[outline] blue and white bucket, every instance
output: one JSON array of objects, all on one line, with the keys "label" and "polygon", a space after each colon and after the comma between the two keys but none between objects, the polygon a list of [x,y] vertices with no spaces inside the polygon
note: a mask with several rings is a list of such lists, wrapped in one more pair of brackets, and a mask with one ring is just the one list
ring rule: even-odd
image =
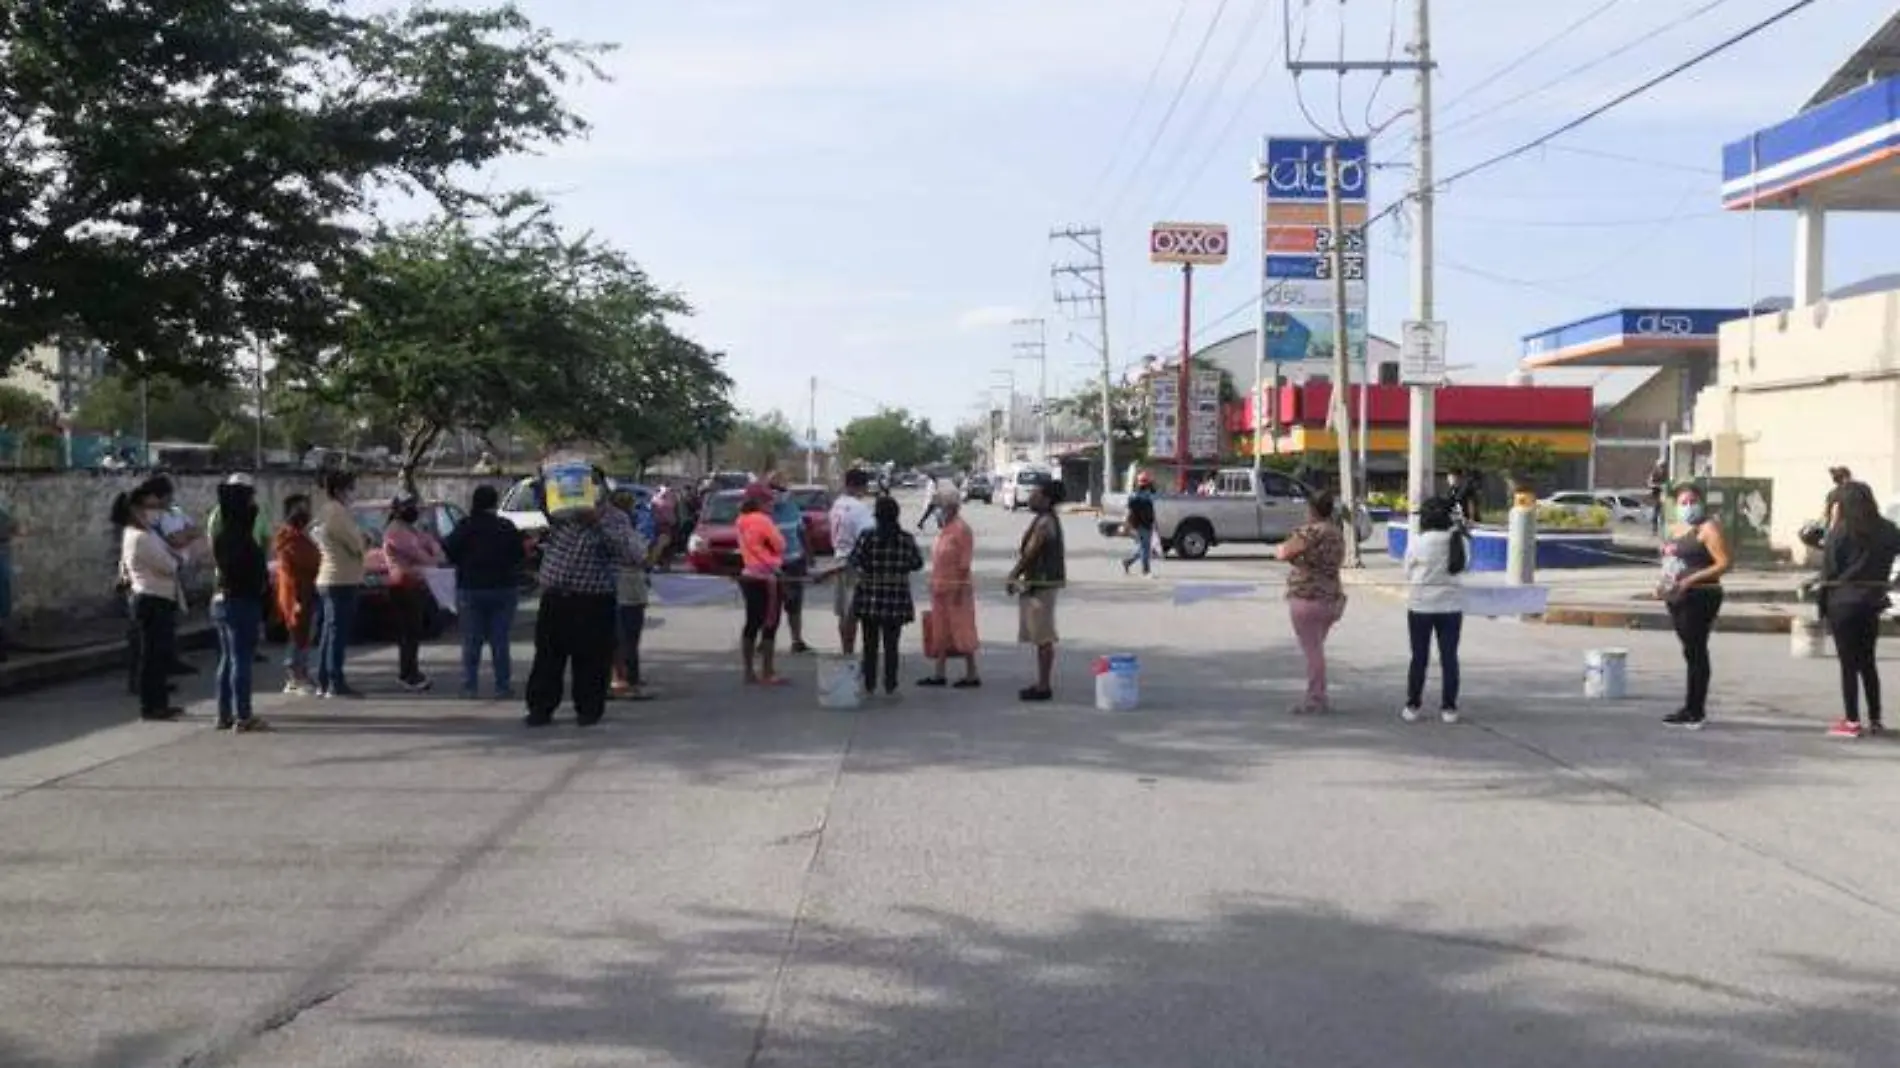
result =
[{"label": "blue and white bucket", "polygon": [[1585,653],[1584,693],[1586,698],[1597,700],[1622,700],[1627,694],[1627,649],[1596,649]]},{"label": "blue and white bucket", "polygon": [[1135,710],[1139,705],[1140,685],[1140,671],[1138,658],[1131,654],[1119,654],[1097,658],[1094,665],[1096,692],[1096,707],[1103,711],[1121,712]]}]

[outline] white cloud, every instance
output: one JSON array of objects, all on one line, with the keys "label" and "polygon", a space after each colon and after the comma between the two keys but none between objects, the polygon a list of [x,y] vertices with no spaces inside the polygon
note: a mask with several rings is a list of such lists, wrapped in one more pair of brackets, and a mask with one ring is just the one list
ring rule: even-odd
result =
[{"label": "white cloud", "polygon": [[993,328],[1008,325],[1014,320],[1026,317],[1028,313],[1017,307],[1008,305],[989,305],[972,308],[962,313],[957,320],[957,329],[967,332]]}]

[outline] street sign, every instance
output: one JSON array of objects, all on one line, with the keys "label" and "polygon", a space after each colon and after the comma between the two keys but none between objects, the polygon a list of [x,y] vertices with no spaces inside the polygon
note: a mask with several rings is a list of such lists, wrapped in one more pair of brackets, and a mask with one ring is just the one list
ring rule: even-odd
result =
[{"label": "street sign", "polygon": [[1335,141],[1343,232],[1334,232],[1327,202],[1326,140],[1309,138],[1267,138],[1261,165],[1263,243],[1263,323],[1268,361],[1286,363],[1317,359],[1333,349],[1333,251],[1337,244],[1346,285],[1348,342],[1351,352],[1363,352],[1366,346],[1367,270],[1364,227],[1368,214],[1369,177],[1368,144],[1362,139]]},{"label": "street sign", "polygon": [[1443,383],[1447,368],[1446,353],[1447,325],[1443,322],[1406,321],[1402,327],[1400,381],[1406,385],[1437,386]]},{"label": "street sign", "polygon": [[1229,244],[1228,229],[1225,224],[1187,223],[1163,223],[1155,223],[1151,229],[1150,246],[1150,262],[1163,263],[1205,265],[1218,265],[1227,261]]}]

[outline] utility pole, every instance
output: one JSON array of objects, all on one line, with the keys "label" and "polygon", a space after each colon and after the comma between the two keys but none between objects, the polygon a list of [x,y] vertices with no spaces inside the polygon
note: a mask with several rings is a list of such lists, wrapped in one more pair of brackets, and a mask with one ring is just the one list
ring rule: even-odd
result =
[{"label": "utility pole", "polygon": [[1351,440],[1351,418],[1348,400],[1350,380],[1349,328],[1347,318],[1347,285],[1345,265],[1345,233],[1340,185],[1340,165],[1337,142],[1329,142],[1326,147],[1325,161],[1328,219],[1333,236],[1329,258],[1332,283],[1333,358],[1332,418],[1339,468],[1339,502],[1346,507],[1347,539],[1352,567],[1362,566],[1356,529],[1356,501]]},{"label": "utility pole", "polygon": [[1040,317],[1014,320],[1013,326],[1034,328],[1034,337],[1013,344],[1017,359],[1035,361],[1038,365],[1037,434],[1038,462],[1046,464],[1049,460],[1048,421],[1046,320]]},{"label": "utility pole", "polygon": [[[1411,320],[1426,324],[1434,323],[1434,187],[1431,80],[1435,68],[1430,45],[1429,0],[1415,0],[1415,24],[1409,59],[1359,60],[1298,60],[1293,55],[1293,36],[1286,37],[1286,68],[1297,76],[1309,71],[1394,73],[1407,70],[1415,75],[1417,131],[1415,136],[1414,189],[1409,198],[1416,202],[1411,255]],[[1435,403],[1436,383],[1410,382],[1408,452],[1408,501],[1413,513],[1433,491],[1436,418]],[[1282,11],[1285,25],[1291,35],[1293,0],[1285,0]]]},{"label": "utility pole", "polygon": [[994,370],[992,374],[992,389],[996,388],[996,379],[1003,378],[1007,399],[1002,441],[1005,447],[1002,467],[1015,460],[1014,445],[1017,429],[1017,391],[1015,371],[1013,367]]},{"label": "utility pole", "polygon": [[807,481],[816,483],[819,479],[817,457],[816,406],[818,387],[818,378],[812,375],[809,382],[807,436]]},{"label": "utility pole", "polygon": [[[1077,307],[1074,317],[1077,321],[1094,318],[1100,343],[1083,342],[1095,348],[1100,359],[1102,460],[1102,494],[1104,499],[1114,491],[1115,467],[1112,366],[1109,344],[1109,323],[1106,307],[1105,271],[1100,227],[1068,227],[1051,233],[1051,241],[1067,240],[1077,245],[1089,258],[1081,262],[1058,264],[1051,268],[1057,304]],[[1065,289],[1063,278],[1073,279],[1076,288]]]}]

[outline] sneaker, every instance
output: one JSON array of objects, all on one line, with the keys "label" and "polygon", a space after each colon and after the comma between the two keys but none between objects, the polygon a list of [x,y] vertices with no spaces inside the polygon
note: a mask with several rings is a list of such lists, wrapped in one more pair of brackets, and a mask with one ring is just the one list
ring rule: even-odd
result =
[{"label": "sneaker", "polygon": [[1419,708],[1407,705],[1403,708],[1400,713],[1401,720],[1406,723],[1417,723],[1421,717],[1421,712]]},{"label": "sneaker", "polygon": [[254,715],[237,721],[234,728],[234,733],[256,733],[269,732],[273,730],[269,722],[260,717]]},{"label": "sneaker", "polygon": [[234,720],[226,718],[219,718],[215,725],[215,730],[224,731],[232,730],[234,726]]},{"label": "sneaker", "polygon": [[341,686],[332,688],[323,695],[328,699],[357,701],[364,700],[365,696],[362,692],[346,686]]},{"label": "sneaker", "polygon": [[426,692],[432,688],[432,681],[425,675],[418,675],[414,679],[404,680],[399,679],[400,685],[407,691],[413,693]]},{"label": "sneaker", "polygon": [[788,649],[790,653],[796,655],[804,655],[812,652],[811,647],[806,643],[802,641],[793,641]]},{"label": "sneaker", "polygon": [[1441,723],[1447,725],[1458,725],[1461,721],[1461,717],[1459,712],[1454,708],[1441,709],[1440,715]]},{"label": "sneaker", "polygon": [[1848,738],[1858,738],[1862,736],[1862,725],[1858,722],[1843,719],[1834,723],[1828,730],[1828,734],[1833,737]]},{"label": "sneaker", "polygon": [[293,679],[287,682],[282,690],[285,695],[306,697],[319,695],[320,691],[308,683]]},{"label": "sneaker", "polygon": [[1696,718],[1685,710],[1678,710],[1664,717],[1662,721],[1665,725],[1683,727],[1687,726]]}]

